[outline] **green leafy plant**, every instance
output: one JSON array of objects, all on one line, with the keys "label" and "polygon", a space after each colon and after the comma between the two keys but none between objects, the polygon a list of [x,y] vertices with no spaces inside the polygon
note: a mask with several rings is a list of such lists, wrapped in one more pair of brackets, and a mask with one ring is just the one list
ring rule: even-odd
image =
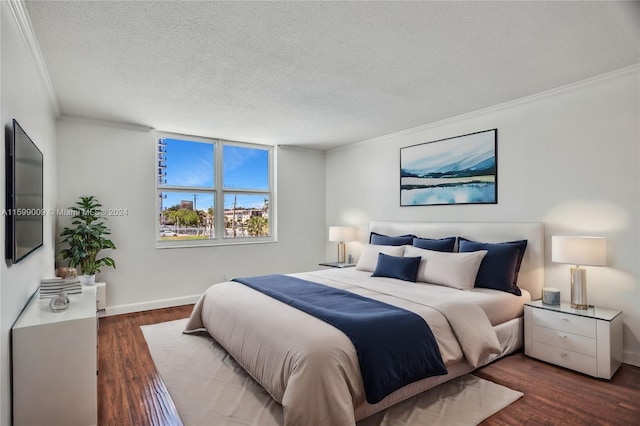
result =
[{"label": "green leafy plant", "polygon": [[80,267],[83,274],[88,275],[99,273],[102,267],[116,267],[115,262],[112,258],[108,257],[97,258],[99,252],[104,249],[116,249],[114,243],[104,236],[112,234],[105,224],[106,218],[102,213],[102,206],[94,196],[80,196],[80,201],[76,201],[76,206],[70,208],[74,213],[72,227],[65,227],[61,233],[62,243],[66,243],[69,247],[61,250],[60,253],[63,259],[67,259],[70,267]]}]

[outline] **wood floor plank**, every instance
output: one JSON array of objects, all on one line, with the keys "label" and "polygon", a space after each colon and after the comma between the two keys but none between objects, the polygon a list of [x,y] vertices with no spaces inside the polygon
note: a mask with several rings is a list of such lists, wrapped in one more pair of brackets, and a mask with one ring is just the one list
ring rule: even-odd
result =
[{"label": "wood floor plank", "polygon": [[[475,371],[477,376],[522,392],[524,396],[511,405],[482,422],[482,426],[497,426],[516,425],[539,426],[592,425],[623,426],[640,424],[640,368],[624,364],[610,381],[590,377],[527,357],[520,353],[516,353]],[[170,396],[156,370],[139,326],[174,320],[188,317],[194,305],[178,307],[100,318],[99,334],[98,423],[102,426],[178,426],[182,424]]]}]

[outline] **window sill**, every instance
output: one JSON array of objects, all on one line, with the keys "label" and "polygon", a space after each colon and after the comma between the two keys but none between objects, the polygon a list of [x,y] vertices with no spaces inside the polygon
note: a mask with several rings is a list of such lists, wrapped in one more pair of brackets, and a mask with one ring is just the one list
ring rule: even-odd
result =
[{"label": "window sill", "polygon": [[240,240],[236,239],[230,240],[216,240],[208,242],[197,242],[189,243],[186,241],[156,241],[156,249],[192,248],[199,247],[217,247],[235,245],[246,245],[261,244],[276,243],[278,239],[274,238],[262,239],[248,239]]}]

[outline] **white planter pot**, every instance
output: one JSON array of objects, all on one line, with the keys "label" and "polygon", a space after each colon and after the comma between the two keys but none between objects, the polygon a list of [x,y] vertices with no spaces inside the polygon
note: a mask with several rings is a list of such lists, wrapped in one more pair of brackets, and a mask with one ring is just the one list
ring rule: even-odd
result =
[{"label": "white planter pot", "polygon": [[94,286],[95,284],[95,274],[93,275],[82,275],[78,276],[78,277],[80,281],[83,286]]}]

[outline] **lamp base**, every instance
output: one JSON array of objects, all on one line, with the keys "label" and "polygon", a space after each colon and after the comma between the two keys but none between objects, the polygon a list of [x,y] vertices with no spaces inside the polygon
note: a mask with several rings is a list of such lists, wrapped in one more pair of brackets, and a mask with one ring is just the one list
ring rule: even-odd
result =
[{"label": "lamp base", "polygon": [[571,268],[571,308],[584,310],[588,309],[587,299],[586,278],[586,270],[578,267],[575,268]]},{"label": "lamp base", "polygon": [[338,245],[338,262],[341,263],[346,263],[346,244],[343,242],[339,242]]}]

